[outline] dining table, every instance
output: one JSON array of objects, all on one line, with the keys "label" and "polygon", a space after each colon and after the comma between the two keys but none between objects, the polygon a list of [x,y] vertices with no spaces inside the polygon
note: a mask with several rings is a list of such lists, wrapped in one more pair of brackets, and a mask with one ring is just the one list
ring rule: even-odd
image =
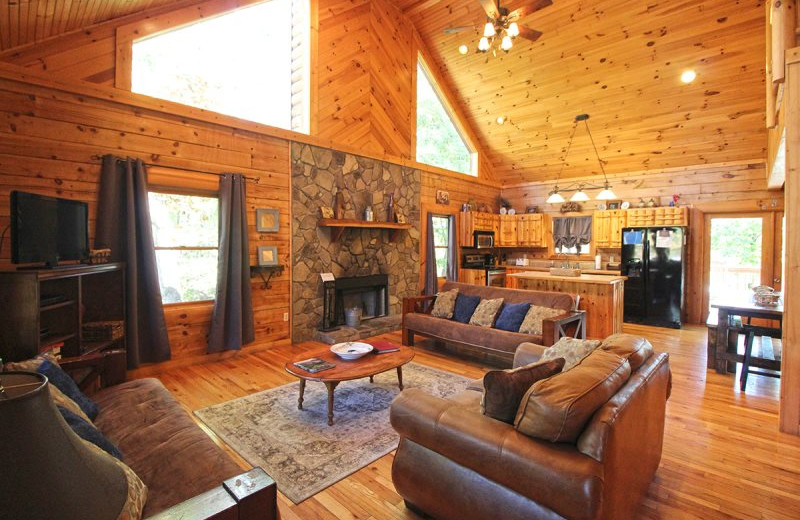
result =
[{"label": "dining table", "polygon": [[[761,319],[770,320],[773,324],[777,321],[777,326],[772,325],[759,327],[760,334],[774,338],[781,338],[782,334],[783,300],[779,300],[776,305],[765,305],[754,303],[751,293],[735,298],[712,302],[711,307],[717,309],[718,316],[715,348],[709,350],[708,368],[715,368],[717,373],[736,373],[736,363],[744,362],[744,356],[738,352],[738,341],[729,341],[731,337],[736,338],[736,334],[730,335],[731,330],[738,334],[742,329],[742,322],[748,322],[752,319]],[[773,359],[754,355],[750,364],[755,367],[771,370],[780,370],[780,359]],[[736,317],[741,318],[741,323]]]}]

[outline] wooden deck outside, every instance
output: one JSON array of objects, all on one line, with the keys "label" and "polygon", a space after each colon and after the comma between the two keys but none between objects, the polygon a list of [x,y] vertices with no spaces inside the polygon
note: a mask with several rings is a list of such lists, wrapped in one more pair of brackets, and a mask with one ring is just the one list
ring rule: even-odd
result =
[{"label": "wooden deck outside", "polygon": [[[661,466],[638,515],[641,519],[800,519],[800,438],[778,432],[779,381],[751,375],[747,394],[739,392],[736,378],[706,370],[706,329],[698,327],[679,331],[626,324],[624,331],[648,337],[657,350],[669,352],[673,374],[673,391],[667,409],[667,425]],[[279,347],[205,364],[167,370],[158,376],[189,411],[295,381],[284,369],[284,364],[290,357],[319,344],[305,343],[291,347]],[[418,519],[417,515],[407,510],[391,484],[391,453],[297,506],[278,494],[282,520],[313,519]],[[416,362],[472,377],[480,377],[487,367],[432,350],[417,348]],[[400,342],[399,332],[382,336],[394,342]],[[231,452],[244,469],[250,466]]]}]

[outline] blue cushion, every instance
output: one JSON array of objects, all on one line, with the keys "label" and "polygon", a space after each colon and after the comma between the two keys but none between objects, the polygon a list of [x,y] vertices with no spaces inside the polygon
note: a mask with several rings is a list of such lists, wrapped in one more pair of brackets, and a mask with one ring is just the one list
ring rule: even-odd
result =
[{"label": "blue cushion", "polygon": [[481,300],[480,296],[471,296],[459,293],[456,302],[452,320],[467,324],[474,313]]},{"label": "blue cushion", "polygon": [[96,418],[99,412],[98,405],[81,392],[77,385],[71,377],[58,366],[46,359],[40,366],[37,371],[47,377],[50,383],[60,390],[64,394],[75,402],[88,417],[92,420]]},{"label": "blue cushion", "polygon": [[530,303],[519,303],[517,304],[505,304],[501,310],[500,314],[496,321],[494,328],[514,332],[518,332],[521,325],[530,307]]},{"label": "blue cushion", "polygon": [[117,459],[122,460],[122,454],[118,448],[95,427],[73,412],[61,406],[56,406],[64,419],[70,427],[78,436],[102,449]]}]

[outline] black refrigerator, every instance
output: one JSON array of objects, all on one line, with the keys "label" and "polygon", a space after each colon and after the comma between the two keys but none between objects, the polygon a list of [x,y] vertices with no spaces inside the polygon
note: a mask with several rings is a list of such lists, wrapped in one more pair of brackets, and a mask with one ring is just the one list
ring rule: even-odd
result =
[{"label": "black refrigerator", "polygon": [[686,244],[685,227],[640,227],[638,228],[623,228],[622,233],[622,258],[621,267],[622,275],[627,276],[624,287],[624,321],[673,328],[680,328],[684,304],[684,287],[686,256]]}]

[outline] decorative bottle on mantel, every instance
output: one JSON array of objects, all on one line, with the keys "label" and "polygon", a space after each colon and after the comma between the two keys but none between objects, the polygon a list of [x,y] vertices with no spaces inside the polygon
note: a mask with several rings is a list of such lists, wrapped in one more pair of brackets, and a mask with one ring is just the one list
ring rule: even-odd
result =
[{"label": "decorative bottle on mantel", "polygon": [[388,196],[387,208],[386,219],[387,222],[394,222],[394,194],[390,193]]}]

